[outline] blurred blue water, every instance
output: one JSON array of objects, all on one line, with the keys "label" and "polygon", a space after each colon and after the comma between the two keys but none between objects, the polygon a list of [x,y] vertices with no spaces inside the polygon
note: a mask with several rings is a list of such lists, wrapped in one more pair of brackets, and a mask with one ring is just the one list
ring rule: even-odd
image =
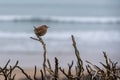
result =
[{"label": "blurred blue water", "polygon": [[[13,0],[9,1],[2,1],[0,0],[0,50],[0,54],[2,57],[2,61],[4,61],[8,59],[8,58],[17,59],[14,57],[9,55],[11,55],[14,51],[17,54],[13,54],[19,57],[18,59],[21,59],[21,57],[30,54],[27,52],[32,52],[36,51],[41,52],[42,48],[39,43],[35,42],[28,37],[35,36],[33,30],[33,26],[36,26],[44,24],[48,25],[50,27],[47,34],[43,37],[47,45],[47,49],[49,54],[50,52],[52,56],[60,56],[63,58],[65,58],[63,53],[67,53],[66,55],[72,56],[74,52],[73,48],[72,47],[71,34],[75,35],[77,43],[78,43],[78,47],[84,60],[87,59],[85,58],[92,60],[90,61],[95,61],[95,59],[101,59],[102,54],[99,54],[103,51],[107,51],[110,56],[116,61],[119,61],[120,43],[120,8],[120,1],[118,0],[115,1],[111,0],[102,0],[98,1],[94,0],[87,1],[77,0],[75,1],[71,0],[51,1],[47,0],[43,1],[42,0],[32,1],[21,1],[23,0],[17,1]],[[30,57],[24,57],[29,61],[31,57],[33,56],[29,55]],[[20,52],[23,52],[20,57]],[[6,54],[8,54],[8,57],[5,57]],[[38,58],[33,58],[37,61]],[[33,55],[38,55],[37,53]],[[2,53],[7,53],[5,54]],[[54,54],[57,53],[56,55]]]}]

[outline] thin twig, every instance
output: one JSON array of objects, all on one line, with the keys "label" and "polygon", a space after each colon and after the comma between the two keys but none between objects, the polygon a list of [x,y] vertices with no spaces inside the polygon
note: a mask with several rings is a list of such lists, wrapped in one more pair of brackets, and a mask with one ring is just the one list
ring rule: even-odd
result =
[{"label": "thin twig", "polygon": [[[43,65],[43,71],[46,79],[47,74],[46,76],[46,45],[41,37],[35,34],[37,38],[29,37],[32,39],[38,41],[42,44],[44,52],[43,57],[44,58]],[[36,28],[34,25],[34,30]],[[35,32],[34,31],[34,33],[35,33]]]},{"label": "thin twig", "polygon": [[37,80],[36,75],[37,67],[35,65],[34,76],[34,80]]},{"label": "thin twig", "polygon": [[83,62],[80,57],[80,54],[77,48],[75,39],[73,35],[71,35],[73,43],[74,51],[75,49],[75,54],[77,58],[77,67],[75,68],[78,68],[77,75],[79,80],[79,77],[81,77],[81,73],[82,74],[84,70],[83,66]]},{"label": "thin twig", "polygon": [[25,75],[27,79],[32,80],[31,76],[26,73],[21,67],[17,66],[17,68],[21,70],[21,72]]},{"label": "thin twig", "polygon": [[41,75],[42,80],[44,80],[43,71],[41,70],[40,69]]},{"label": "thin twig", "polygon": [[54,73],[55,71],[54,76],[55,80],[59,79],[58,78],[58,60],[55,56],[55,68]]}]

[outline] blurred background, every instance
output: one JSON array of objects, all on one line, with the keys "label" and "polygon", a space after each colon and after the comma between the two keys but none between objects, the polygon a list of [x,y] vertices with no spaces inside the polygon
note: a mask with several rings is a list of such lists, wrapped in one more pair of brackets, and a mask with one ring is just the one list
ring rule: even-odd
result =
[{"label": "blurred background", "polygon": [[42,66],[43,58],[43,49],[40,43],[29,38],[32,37],[30,36],[35,37],[33,30],[33,26],[38,26],[44,24],[48,25],[50,27],[47,34],[43,37],[44,40],[47,46],[47,59],[48,57],[53,64],[54,62],[54,57],[57,57],[59,60],[60,66],[66,67],[67,63],[71,63],[72,60],[76,60],[74,53],[74,50],[72,44],[71,35],[74,35],[76,39],[77,45],[81,55],[81,57],[84,61],[87,60],[91,61],[95,64],[99,64],[100,60],[104,62],[102,51],[106,51],[109,57],[114,61],[120,62],[120,0],[66,0],[0,0],[0,66],[3,66],[10,58],[11,60],[11,64],[14,64],[16,60],[19,60],[19,65],[23,67],[34,67],[35,65],[40,66]]}]

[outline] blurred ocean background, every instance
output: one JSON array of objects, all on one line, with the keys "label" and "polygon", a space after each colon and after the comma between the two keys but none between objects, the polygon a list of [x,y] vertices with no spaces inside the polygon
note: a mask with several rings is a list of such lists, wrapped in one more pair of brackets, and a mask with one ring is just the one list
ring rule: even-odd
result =
[{"label": "blurred ocean background", "polygon": [[104,62],[103,54],[101,52],[106,51],[108,55],[112,60],[116,62],[116,61],[120,63],[120,0],[66,0],[10,0],[8,1],[4,0],[0,0],[0,66],[6,64],[7,60],[11,59],[11,64],[14,64],[16,60],[19,60],[19,65],[25,67],[34,67],[34,65],[41,66],[42,66],[43,58],[43,49],[40,43],[29,38],[31,37],[35,37],[33,30],[33,26],[38,26],[44,24],[48,25],[49,27],[48,32],[43,38],[46,44],[47,48],[47,56],[53,64],[54,62],[54,57],[58,57],[60,65],[65,66],[63,67],[67,66],[67,63],[71,63],[72,60],[76,60],[74,53],[74,50],[72,44],[71,35],[74,35],[76,40],[79,51],[80,51],[81,57],[84,61],[88,60],[96,64],[99,64],[100,60]]}]

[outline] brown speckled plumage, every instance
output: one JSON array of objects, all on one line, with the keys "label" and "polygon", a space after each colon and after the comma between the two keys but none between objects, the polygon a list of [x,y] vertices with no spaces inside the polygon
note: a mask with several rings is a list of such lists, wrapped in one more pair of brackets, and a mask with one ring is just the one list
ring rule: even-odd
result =
[{"label": "brown speckled plumage", "polygon": [[46,34],[48,27],[47,25],[40,25],[42,26],[38,26],[37,29],[35,26],[34,30],[35,34],[39,37],[40,36],[44,36]]}]

